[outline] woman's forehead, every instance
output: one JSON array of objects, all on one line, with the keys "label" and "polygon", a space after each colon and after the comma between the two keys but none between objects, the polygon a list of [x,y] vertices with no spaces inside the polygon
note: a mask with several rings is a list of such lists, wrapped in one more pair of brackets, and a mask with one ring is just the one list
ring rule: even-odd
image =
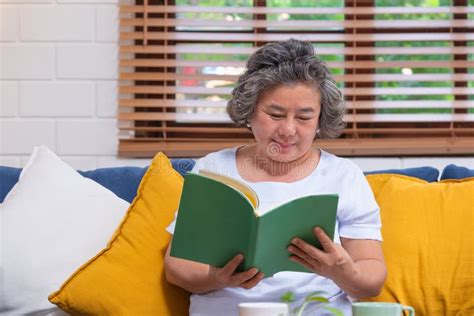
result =
[{"label": "woman's forehead", "polygon": [[[282,105],[271,103],[269,104],[261,104],[262,108],[263,108],[268,111],[285,112],[289,110],[289,106]],[[310,105],[306,106],[305,105],[301,105],[301,106],[292,107],[293,110],[293,107],[295,111],[299,113],[313,113],[317,111],[318,107],[314,105]]]}]

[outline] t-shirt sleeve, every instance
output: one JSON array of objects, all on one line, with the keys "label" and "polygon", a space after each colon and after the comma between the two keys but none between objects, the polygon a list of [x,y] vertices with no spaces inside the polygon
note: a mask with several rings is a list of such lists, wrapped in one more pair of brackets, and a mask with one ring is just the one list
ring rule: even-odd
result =
[{"label": "t-shirt sleeve", "polygon": [[177,215],[177,211],[175,211],[174,219],[169,225],[166,229],[166,231],[172,235],[174,234],[175,227]]},{"label": "t-shirt sleeve", "polygon": [[[173,235],[174,233],[176,221],[177,215],[177,211],[176,209],[174,219],[169,225],[166,229],[167,232]],[[197,160],[194,166],[190,172],[193,173],[198,173],[201,168],[202,170],[202,162],[201,160]]]},{"label": "t-shirt sleeve", "polygon": [[379,207],[374,197],[371,189],[364,175],[357,166],[355,171],[351,172],[351,176],[344,178],[344,184],[345,190],[343,200],[340,196],[338,216],[339,228],[339,236],[354,239],[365,239],[382,240],[381,231],[381,223]]}]

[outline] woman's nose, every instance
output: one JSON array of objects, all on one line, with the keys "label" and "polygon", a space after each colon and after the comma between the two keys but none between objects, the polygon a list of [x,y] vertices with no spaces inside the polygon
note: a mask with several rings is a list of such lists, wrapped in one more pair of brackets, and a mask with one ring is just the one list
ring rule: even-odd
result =
[{"label": "woman's nose", "polygon": [[286,136],[290,136],[295,134],[296,129],[296,125],[294,119],[290,118],[285,118],[287,119],[282,120],[281,125],[279,131],[281,135]]}]

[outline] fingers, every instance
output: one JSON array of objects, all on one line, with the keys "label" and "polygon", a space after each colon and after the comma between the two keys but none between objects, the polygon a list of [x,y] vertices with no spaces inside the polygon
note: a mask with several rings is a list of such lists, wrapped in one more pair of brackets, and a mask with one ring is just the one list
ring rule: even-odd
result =
[{"label": "fingers", "polygon": [[[322,251],[318,249],[312,245],[298,238],[293,238],[291,241],[291,245],[292,244],[294,249],[300,251],[305,254],[304,255],[313,259],[317,261],[323,261],[327,255]],[[289,247],[288,249],[291,253],[292,252]],[[305,257],[300,255],[298,255],[303,258]],[[297,255],[299,254],[294,253]]]},{"label": "fingers", "polygon": [[345,268],[347,271],[347,263],[351,261],[350,256],[341,245],[336,244],[325,234],[323,230],[319,228],[315,228],[314,233],[319,240],[324,249],[322,250],[318,249],[310,244],[299,238],[293,238],[287,250],[294,255],[290,257],[291,260],[300,264],[312,271],[320,275],[332,278],[331,276],[339,276]]},{"label": "fingers", "polygon": [[309,254],[303,251],[297,247],[293,245],[291,245],[288,247],[288,251],[294,255],[302,259],[307,262],[311,263],[312,261],[316,261],[316,260],[312,258]]},{"label": "fingers", "polygon": [[306,268],[311,271],[314,271],[315,269],[315,267],[300,257],[296,256],[297,255],[292,255],[291,257],[290,255],[290,260],[291,260],[302,265]]},{"label": "fingers", "polygon": [[258,268],[252,268],[246,271],[242,272],[236,273],[237,268],[244,258],[243,254],[238,254],[227,263],[222,269],[216,268],[215,274],[219,284],[223,286],[230,286],[234,287],[239,286],[246,288],[250,288],[256,285],[263,277],[263,273],[259,273]]},{"label": "fingers", "polygon": [[223,273],[226,275],[232,275],[235,271],[244,258],[244,257],[242,254],[238,254],[230,260],[222,269],[222,273]]},{"label": "fingers", "polygon": [[241,284],[240,283],[240,287],[247,289],[250,289],[257,285],[264,277],[264,275],[262,272],[258,272],[256,275],[249,280]]},{"label": "fingers", "polygon": [[292,245],[288,246],[288,251],[293,254],[290,258],[292,261],[297,262],[303,265],[307,268],[315,272],[319,271],[320,263],[318,260],[312,257],[297,247]]},{"label": "fingers", "polygon": [[254,268],[252,268],[246,271],[234,274],[231,279],[232,279],[231,283],[235,286],[240,286],[244,283],[250,280],[256,276],[259,272],[258,269]]},{"label": "fingers", "polygon": [[244,258],[243,254],[237,254],[222,268],[211,267],[210,272],[213,277],[219,286],[223,287],[232,286],[236,286],[239,284],[233,284],[232,278],[237,268]]},{"label": "fingers", "polygon": [[317,227],[316,226],[313,230],[313,232],[320,242],[321,245],[325,251],[329,253],[333,252],[334,248],[334,246],[333,242],[321,228]]}]

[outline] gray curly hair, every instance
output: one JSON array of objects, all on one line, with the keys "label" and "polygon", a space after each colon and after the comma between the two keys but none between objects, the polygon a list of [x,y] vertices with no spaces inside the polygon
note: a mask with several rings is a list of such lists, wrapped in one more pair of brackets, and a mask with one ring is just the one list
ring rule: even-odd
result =
[{"label": "gray curly hair", "polygon": [[319,119],[319,129],[318,138],[334,138],[339,136],[344,127],[343,116],[345,112],[345,105],[343,96],[326,65],[322,60],[315,56],[314,48],[310,43],[294,39],[281,42],[266,44],[255,52],[248,60],[245,73],[240,76],[235,87],[232,92],[232,96],[227,105],[227,111],[231,119],[239,126],[245,126],[254,115],[259,97],[265,90],[284,85],[290,85],[298,83],[303,83],[313,87],[320,92],[321,100],[321,113]]}]

